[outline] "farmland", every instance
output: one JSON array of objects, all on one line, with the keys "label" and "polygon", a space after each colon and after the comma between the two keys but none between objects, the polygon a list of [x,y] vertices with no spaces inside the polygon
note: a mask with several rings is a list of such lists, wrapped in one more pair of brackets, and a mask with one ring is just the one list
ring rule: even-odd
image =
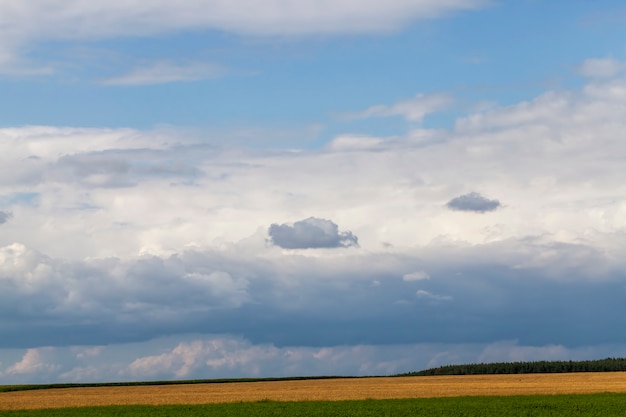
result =
[{"label": "farmland", "polygon": [[[225,383],[219,384],[168,385],[164,386],[130,386],[63,388],[43,390],[7,392],[0,393],[0,410],[50,409],[54,408],[123,405],[185,405],[219,403],[250,403],[269,401],[294,402],[401,399],[448,397],[489,397],[607,393],[626,393],[626,373],[622,372],[605,373],[532,374],[512,375],[491,375],[363,378]],[[626,395],[609,396],[622,405],[622,410],[626,409]]]},{"label": "farmland", "polygon": [[367,417],[392,416],[396,417],[421,416],[505,417],[514,416],[591,416],[604,417],[623,416],[626,408],[626,396],[619,394],[592,394],[587,395],[532,396],[429,398],[418,399],[305,402],[263,402],[195,405],[145,406],[119,406],[61,409],[9,411],[0,414],[12,417],[77,417],[86,415],[96,417],[132,417],[149,415],[159,417],[173,416],[188,417],[206,416],[219,417],[234,417],[299,416],[320,417],[324,416]]}]

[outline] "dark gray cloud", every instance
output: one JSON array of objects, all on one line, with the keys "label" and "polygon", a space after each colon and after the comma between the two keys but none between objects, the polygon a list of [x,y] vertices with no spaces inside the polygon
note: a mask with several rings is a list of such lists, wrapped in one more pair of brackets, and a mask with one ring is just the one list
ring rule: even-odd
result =
[{"label": "dark gray cloud", "polygon": [[0,211],[0,224],[4,224],[5,223],[12,217],[12,213],[3,211]]},{"label": "dark gray cloud", "polygon": [[[570,346],[597,344],[626,343],[626,339],[617,329],[626,310],[624,303],[626,275],[624,266],[601,270],[608,263],[602,252],[571,245],[542,245],[523,242],[509,248],[498,245],[464,248],[448,248],[444,259],[429,259],[428,253],[422,251],[412,256],[389,254],[372,256],[358,251],[339,257],[318,257],[288,254],[275,259],[250,257],[213,251],[192,251],[161,257],[155,256],[124,260],[112,258],[77,261],[58,260],[15,243],[0,250],[0,348],[79,345],[101,345],[144,340],[176,334],[238,334],[254,343],[269,343],[278,346],[330,346],[364,344],[440,343],[489,343],[500,340],[514,340],[531,345],[563,344]],[[429,280],[404,281],[402,275],[422,268],[428,271]],[[549,251],[555,254],[548,265],[538,264],[536,257]]]},{"label": "dark gray cloud", "polygon": [[337,224],[329,220],[312,217],[296,222],[292,225],[284,224],[272,224],[269,229],[270,242],[282,248],[289,249],[334,248],[358,246],[358,238],[349,231],[340,232]]},{"label": "dark gray cloud", "polygon": [[487,198],[476,192],[472,192],[467,194],[456,197],[449,201],[446,205],[449,209],[459,211],[465,211],[478,212],[482,213],[496,210],[502,204],[497,200],[492,200]]}]

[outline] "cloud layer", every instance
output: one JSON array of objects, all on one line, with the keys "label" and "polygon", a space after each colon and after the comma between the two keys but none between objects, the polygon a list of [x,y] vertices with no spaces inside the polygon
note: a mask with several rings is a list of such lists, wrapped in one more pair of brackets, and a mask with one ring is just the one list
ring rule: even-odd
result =
[{"label": "cloud layer", "polygon": [[[475,9],[486,6],[486,0],[448,0],[444,1],[422,0],[393,0],[383,5],[376,1],[342,2],[323,0],[308,1],[246,0],[227,1],[217,0],[193,0],[179,4],[163,1],[147,2],[143,0],[123,1],[81,0],[68,3],[55,0],[34,0],[27,3],[0,3],[0,73],[47,73],[51,70],[43,66],[37,67],[29,64],[27,59],[19,54],[27,45],[44,41],[86,42],[113,38],[161,35],[191,31],[216,30],[245,35],[259,35],[263,36],[337,34],[389,32],[400,28],[416,20],[435,18],[452,12]],[[206,75],[207,68],[175,68],[168,65],[160,65],[150,68],[138,69],[133,73],[107,81],[113,84],[160,82],[173,77],[188,79]],[[208,69],[210,75],[214,75],[214,69]]]},{"label": "cloud layer", "polygon": [[[324,148],[304,150],[251,150],[217,146],[211,137],[192,137],[176,130],[89,129],[36,126],[0,129],[0,212],[14,215],[2,225],[0,236],[0,372],[16,380],[36,373],[59,379],[182,377],[237,372],[259,359],[259,374],[328,370],[333,362],[314,359],[351,356],[363,346],[373,350],[371,366],[358,373],[382,373],[414,363],[409,361],[386,366],[389,351],[377,357],[381,345],[495,345],[511,339],[534,354],[567,357],[572,352],[606,352],[600,346],[621,346],[626,342],[620,332],[626,267],[622,254],[626,238],[626,188],[623,177],[626,84],[620,77],[590,81],[577,90],[547,92],[529,101],[464,116],[450,130],[413,129],[398,137],[371,137],[367,146],[353,146],[341,136]],[[178,339],[166,348],[126,358],[112,375],[93,360],[101,346],[148,343],[163,338]],[[478,216],[463,211],[489,211],[498,201],[466,192],[468,186],[506,202],[506,208]],[[50,360],[60,352],[74,352],[78,345],[83,359]],[[207,335],[226,335],[221,343],[206,341]],[[179,341],[190,334],[202,335],[192,340]],[[292,223],[274,223],[278,220],[303,219]]]},{"label": "cloud layer", "polygon": [[577,348],[568,348],[562,345],[533,346],[520,344],[514,340],[496,342],[488,344],[428,344],[307,347],[299,346],[278,347],[271,344],[254,344],[243,338],[223,335],[198,336],[189,335],[181,339],[164,338],[145,343],[93,347],[75,346],[64,348],[35,348],[6,352],[10,360],[5,364],[0,364],[0,375],[6,383],[15,384],[27,382],[81,382],[126,381],[253,377],[275,377],[299,375],[389,375],[456,363],[472,363],[501,361],[576,360],[613,355],[623,356],[626,352],[626,345],[585,346]]}]

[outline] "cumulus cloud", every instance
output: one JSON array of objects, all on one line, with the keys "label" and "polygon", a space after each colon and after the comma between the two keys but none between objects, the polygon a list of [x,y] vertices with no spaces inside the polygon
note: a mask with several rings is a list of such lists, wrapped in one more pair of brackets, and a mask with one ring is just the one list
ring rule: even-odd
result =
[{"label": "cumulus cloud", "polygon": [[195,369],[202,366],[201,355],[206,354],[204,345],[201,340],[190,343],[181,343],[170,352],[158,355],[139,358],[132,362],[129,366],[129,372],[135,376],[144,376],[153,377],[165,373],[172,373],[178,378],[188,378]]},{"label": "cumulus cloud", "polygon": [[272,243],[284,249],[302,249],[325,248],[338,248],[343,247],[358,246],[358,238],[349,231],[339,232],[338,225],[329,220],[312,217],[296,222],[292,225],[286,224],[272,224],[269,228],[268,232]]},{"label": "cumulus cloud", "polygon": [[45,353],[52,350],[49,348],[40,348],[38,349],[27,349],[24,355],[20,361],[12,365],[5,370],[5,374],[9,376],[23,374],[33,374],[40,373],[48,374],[61,368],[59,365],[46,362]]},{"label": "cumulus cloud", "polygon": [[[303,346],[276,346],[272,344],[255,344],[243,338],[230,335],[213,335],[209,336],[185,335],[178,338],[157,339],[141,343],[110,345],[99,348],[102,354],[79,359],[74,353],[86,349],[80,346],[50,349],[31,349],[14,352],[0,349],[0,359],[9,364],[4,371],[0,363],[0,374],[6,384],[25,383],[129,381],[250,377],[271,377],[313,375],[390,375],[452,364],[509,361],[558,360],[581,360],[626,355],[625,344],[571,347],[555,344],[542,345],[522,344],[515,340],[504,340],[491,343],[438,344],[434,343],[307,347]],[[22,359],[12,360],[15,355]]]},{"label": "cumulus cloud", "polygon": [[499,201],[494,199],[494,200],[489,199],[476,192],[472,192],[467,194],[456,197],[449,201],[446,205],[449,209],[459,211],[466,211],[483,213],[496,210],[501,205]]},{"label": "cumulus cloud", "polygon": [[[208,375],[212,377],[250,377],[308,375],[389,375],[423,367],[416,358],[433,358],[437,345],[408,345],[374,346],[370,345],[313,347],[297,346],[284,346],[278,347],[272,344],[252,344],[247,340],[230,336],[219,336],[211,338],[182,342],[165,353],[140,357],[131,363],[125,376],[135,379],[160,378],[195,378]],[[415,349],[409,354],[410,348]]]},{"label": "cumulus cloud", "polygon": [[447,109],[455,102],[454,98],[448,94],[444,93],[434,93],[430,94],[419,94],[415,97],[410,99],[399,101],[391,106],[383,105],[373,106],[361,112],[350,115],[352,117],[362,118],[373,117],[379,117],[400,116],[412,122],[422,122],[424,117],[428,114]]}]

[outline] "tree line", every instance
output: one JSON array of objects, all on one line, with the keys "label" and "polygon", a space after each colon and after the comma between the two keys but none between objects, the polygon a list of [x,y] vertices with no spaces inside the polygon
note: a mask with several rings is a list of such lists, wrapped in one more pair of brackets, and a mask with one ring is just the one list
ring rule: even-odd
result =
[{"label": "tree line", "polygon": [[626,371],[626,358],[607,358],[599,360],[571,361],[550,361],[516,362],[482,363],[473,364],[449,365],[418,371],[401,374],[400,376],[422,376],[445,375],[469,375],[492,374],[514,374],[537,373],[556,373],[579,372],[611,372]]}]

